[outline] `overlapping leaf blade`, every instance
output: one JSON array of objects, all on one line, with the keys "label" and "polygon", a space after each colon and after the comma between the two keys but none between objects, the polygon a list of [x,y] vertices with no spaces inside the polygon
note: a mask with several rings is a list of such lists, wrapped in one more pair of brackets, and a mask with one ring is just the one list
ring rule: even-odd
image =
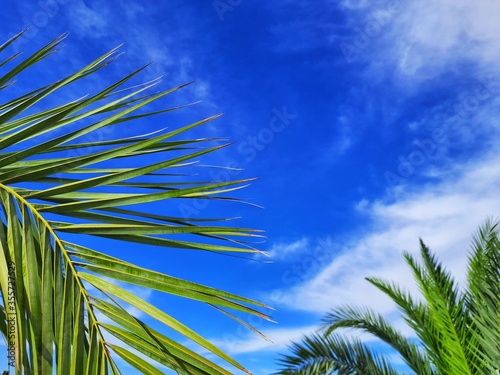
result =
[{"label": "overlapping leaf blade", "polygon": [[[159,81],[124,88],[142,69],[133,72],[93,94],[66,103],[50,106],[51,98],[60,90],[99,71],[116,58],[118,49],[114,49],[67,77],[0,104],[0,199],[2,223],[0,227],[0,288],[2,299],[0,306],[0,332],[7,334],[8,279],[4,275],[10,261],[16,265],[16,308],[12,315],[16,321],[16,374],[121,374],[114,359],[116,355],[145,373],[161,373],[145,356],[185,374],[225,374],[229,372],[131,316],[121,305],[120,300],[133,305],[207,349],[238,369],[248,372],[244,367],[184,324],[122,288],[118,283],[129,283],[202,302],[214,307],[267,318],[259,309],[267,307],[253,300],[136,266],[105,254],[64,240],[65,233],[76,233],[177,249],[251,253],[259,252],[246,239],[261,237],[257,230],[217,224],[226,218],[190,219],[174,215],[157,214],[136,208],[149,202],[177,199],[209,199],[229,201],[234,199],[224,195],[243,187],[250,180],[228,181],[178,181],[185,174],[171,171],[189,167],[199,158],[218,150],[225,145],[212,146],[213,138],[182,139],[185,133],[219,116],[214,116],[169,131],[157,130],[141,135],[87,142],[86,137],[107,127],[123,127],[132,122],[182,108],[178,106],[159,110],[143,111],[146,106],[180,89],[184,84],[152,95],[147,91]],[[0,86],[6,87],[17,75],[55,53],[65,36],[51,42],[0,76]],[[141,167],[115,167],[118,160],[144,160],[145,156],[152,158]],[[108,302],[91,294],[89,283],[108,297]],[[100,323],[97,312],[107,315],[116,325]],[[104,332],[114,335],[123,345],[106,342]],[[7,66],[15,60],[16,54],[4,59],[1,66]],[[19,34],[0,47],[0,53],[17,39]]]}]

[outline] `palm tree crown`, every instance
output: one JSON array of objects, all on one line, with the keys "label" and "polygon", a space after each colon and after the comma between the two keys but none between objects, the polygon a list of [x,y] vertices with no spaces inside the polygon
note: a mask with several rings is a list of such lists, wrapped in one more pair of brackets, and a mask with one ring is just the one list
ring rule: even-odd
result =
[{"label": "palm tree crown", "polygon": [[449,272],[447,272],[425,244],[420,240],[421,264],[409,253],[403,254],[422,293],[422,298],[415,298],[395,284],[372,276],[367,280],[392,299],[398,307],[405,321],[415,331],[416,339],[406,337],[397,330],[381,315],[370,309],[351,306],[342,306],[327,314],[323,321],[323,330],[291,346],[292,355],[283,356],[280,361],[282,368],[278,374],[361,374],[374,375],[397,374],[395,367],[381,354],[374,353],[371,348],[359,340],[347,340],[334,331],[340,328],[353,328],[373,335],[396,350],[409,368],[417,375],[496,375],[500,369],[500,257],[499,222],[488,220],[479,230],[473,241],[473,246],[468,258],[467,282],[464,289],[460,289]]}]

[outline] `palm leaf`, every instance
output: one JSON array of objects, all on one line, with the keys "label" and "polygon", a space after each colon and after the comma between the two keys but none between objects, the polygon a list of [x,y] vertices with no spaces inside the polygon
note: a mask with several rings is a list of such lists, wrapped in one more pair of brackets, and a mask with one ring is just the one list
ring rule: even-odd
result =
[{"label": "palm leaf", "polygon": [[[8,338],[8,318],[15,322],[16,374],[121,374],[116,358],[120,358],[146,374],[161,374],[153,360],[184,374],[229,374],[227,370],[203,357],[130,315],[124,307],[130,304],[214,354],[236,369],[248,372],[243,366],[177,319],[122,288],[119,283],[131,284],[201,302],[220,310],[237,321],[242,320],[224,309],[269,319],[261,310],[266,305],[241,296],[146,269],[66,240],[66,233],[84,234],[96,237],[187,250],[258,253],[247,239],[260,237],[259,231],[219,224],[229,219],[187,219],[173,215],[159,215],[146,211],[145,204],[165,200],[202,198],[220,200],[235,200],[225,195],[245,186],[250,180],[226,181],[189,181],[187,169],[184,182],[171,178],[184,175],[170,170],[187,168],[199,158],[216,151],[226,145],[211,145],[215,140],[211,138],[182,139],[185,133],[216,118],[212,117],[168,131],[163,129],[136,136],[87,143],[84,138],[109,126],[125,126],[129,123],[181,108],[177,107],[138,113],[146,106],[180,89],[184,85],[153,94],[147,92],[160,81],[124,88],[142,69],[135,71],[96,93],[66,103],[39,109],[62,89],[101,70],[114,60],[118,52],[114,49],[59,81],[39,88],[0,105],[0,201],[2,222],[0,226],[0,288],[2,299],[0,306],[0,332]],[[0,86],[8,86],[16,76],[56,52],[66,35],[62,35],[0,76]],[[161,160],[136,167],[116,168],[116,161],[142,161],[157,154]],[[15,289],[11,291],[12,281],[7,276],[15,264]],[[106,342],[104,334],[112,334],[121,344]],[[5,58],[1,65],[6,67],[18,57],[14,55]],[[0,53],[18,38],[20,34],[0,46]],[[97,311],[110,319],[105,323],[100,321]],[[16,303],[8,304],[13,294]],[[22,143],[30,138],[30,147]]]},{"label": "palm leaf", "polygon": [[429,315],[432,323],[427,326],[431,329],[429,335],[439,339],[439,343],[434,348],[436,352],[434,363],[440,373],[461,374],[471,374],[470,363],[466,355],[467,337],[467,316],[464,312],[464,300],[450,274],[446,272],[421,240],[421,253],[424,263],[424,267],[420,266],[410,254],[404,255],[413,272],[428,307]]},{"label": "palm leaf", "polygon": [[473,240],[472,250],[469,256],[469,263],[467,275],[468,286],[467,291],[467,308],[471,316],[471,326],[472,337],[478,344],[478,349],[472,353],[479,369],[485,373],[494,373],[500,369],[500,266],[500,241],[499,236],[500,232],[499,223],[489,219],[478,231]]},{"label": "palm leaf", "polygon": [[[284,356],[280,361],[282,368],[279,374],[370,374],[392,373],[393,369],[371,352],[372,348],[358,341],[348,341],[335,332],[340,328],[350,328],[371,334],[389,345],[399,353],[405,362],[416,374],[443,375],[475,374],[480,375],[500,373],[500,223],[488,219],[473,240],[473,246],[469,259],[466,288],[460,289],[450,273],[445,270],[434,254],[420,240],[422,264],[406,252],[404,256],[413,273],[422,295],[417,299],[396,284],[376,277],[368,277],[368,281],[389,297],[397,306],[406,322],[416,333],[418,339],[404,337],[382,316],[369,309],[346,306],[340,307],[327,314],[323,321],[323,332],[304,338],[301,343],[294,343],[291,348],[292,354]],[[359,363],[371,365],[366,368],[355,367]]]},{"label": "palm leaf", "polygon": [[304,337],[301,343],[296,343],[292,344],[291,348],[292,355],[283,356],[279,362],[283,368],[276,374],[291,375],[307,375],[324,374],[355,375],[359,374],[372,375],[396,375],[397,373],[393,367],[381,356],[374,354],[367,346],[357,339],[348,340],[338,335],[328,335],[314,334],[309,336]]},{"label": "palm leaf", "polygon": [[426,375],[434,374],[431,364],[424,354],[419,346],[412,342],[391,326],[389,322],[381,315],[367,308],[359,308],[348,306],[338,308],[327,314],[323,320],[324,328],[327,335],[340,328],[351,328],[360,330],[371,334],[392,347],[399,353],[409,367],[417,374]]}]

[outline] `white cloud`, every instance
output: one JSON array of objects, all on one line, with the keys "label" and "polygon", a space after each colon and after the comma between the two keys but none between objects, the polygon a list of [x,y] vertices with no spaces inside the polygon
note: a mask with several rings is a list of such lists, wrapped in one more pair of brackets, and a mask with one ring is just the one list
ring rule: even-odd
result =
[{"label": "white cloud", "polygon": [[[435,111],[429,108],[410,123],[412,130],[424,131],[429,125],[442,126],[448,137],[459,137],[460,141],[471,142],[481,132],[486,130],[498,133],[497,121],[491,120],[498,116],[498,89],[490,87],[490,95],[484,100],[479,98],[478,109],[471,110],[478,98],[474,96],[474,86],[471,91],[461,92],[466,85],[477,86],[487,77],[493,76],[495,83],[500,72],[497,62],[500,57],[500,3],[493,0],[479,2],[443,0],[427,0],[415,2],[388,1],[345,0],[336,5],[344,12],[345,24],[340,33],[338,28],[322,30],[322,35],[329,35],[328,41],[321,41],[337,51],[342,50],[347,61],[365,62],[359,70],[351,72],[355,81],[358,76],[363,82],[356,87],[354,97],[359,97],[365,87],[376,87],[383,91],[393,91],[395,95],[389,104],[378,103],[377,108],[385,113],[385,122],[389,124],[392,116],[399,113],[397,98],[412,100],[419,95],[419,90],[423,84],[433,84],[438,78],[453,77],[457,83],[458,106],[462,109],[466,108],[467,119],[452,117],[444,127],[443,120],[443,111],[450,111],[449,96],[436,103]],[[363,121],[358,111],[352,113],[342,108],[336,108],[340,115],[335,120],[336,138],[322,155],[324,160],[331,162],[352,148],[359,140]],[[300,44],[295,40],[282,37],[281,44],[287,41],[283,49],[288,51]],[[376,98],[367,96],[363,108],[364,116],[373,111],[369,103]],[[319,6],[302,5],[305,14],[312,14]],[[437,88],[447,87],[448,81],[439,81]],[[475,125],[457,127],[457,121],[463,126],[465,121]],[[445,156],[447,149],[446,145],[439,151]],[[314,20],[306,29],[315,29]],[[309,37],[317,43],[319,38]]]},{"label": "white cloud", "polygon": [[[401,81],[411,85],[435,78],[458,62],[474,63],[478,72],[494,70],[498,72],[498,59],[500,55],[500,3],[493,0],[487,0],[479,2],[443,0],[424,0],[416,2],[384,2],[344,1],[344,7],[349,11],[355,10],[352,14],[352,40],[358,39],[358,45],[361,49],[361,55],[372,63],[372,68],[393,71],[397,73]],[[364,10],[364,21],[360,21],[359,9]],[[395,6],[389,4],[400,4]]]},{"label": "white cloud", "polygon": [[[337,161],[350,150],[353,145],[357,142],[361,132],[359,132],[359,127],[353,114],[352,111],[345,108],[337,108],[338,116],[335,117],[334,123],[336,133],[331,142],[328,148],[326,148],[323,152],[319,153],[318,157],[321,162],[332,163],[333,161]],[[357,126],[358,130],[355,130]]]},{"label": "white cloud", "polygon": [[123,8],[126,14],[128,19],[132,19],[139,16],[145,12],[145,9],[142,3],[132,1],[128,1]]},{"label": "white cloud", "polygon": [[[120,9],[112,9],[107,1],[97,0],[91,4],[82,0],[74,0],[68,4],[68,18],[71,22],[70,31],[84,40],[95,39],[102,39],[103,47],[107,50],[114,47],[121,42],[125,45],[119,50],[126,54],[119,62],[120,66],[127,71],[132,71],[145,64],[152,62],[139,76],[143,83],[159,77],[165,78],[161,88],[197,81],[190,89],[180,91],[175,95],[182,102],[187,103],[203,99],[205,106],[210,106],[211,110],[219,108],[213,100],[210,82],[199,63],[199,59],[193,59],[193,52],[187,35],[183,35],[179,29],[174,33],[160,33],[154,23],[143,23],[144,18],[155,12],[156,7],[146,7],[134,1],[124,1]],[[75,65],[80,65],[81,56],[75,58],[79,63]],[[108,21],[113,18],[113,22]]]},{"label": "white cloud", "polygon": [[261,331],[270,341],[264,340],[262,337],[256,334],[252,334],[251,337],[240,337],[229,335],[222,339],[211,340],[217,347],[231,355],[259,352],[262,351],[271,351],[275,352],[280,351],[284,351],[291,342],[299,341],[304,335],[314,332],[317,328],[317,326],[304,326],[306,327],[283,328],[267,330]]},{"label": "white cloud", "polygon": [[308,238],[302,238],[296,241],[288,243],[277,243],[273,245],[269,251],[269,255],[271,256],[273,260],[286,260],[294,257],[299,254],[306,252],[310,245]]},{"label": "white cloud", "polygon": [[499,24],[500,4],[496,1],[471,2],[466,0],[458,1],[443,0],[439,1],[421,1],[417,3],[410,3],[398,24],[406,33],[401,35],[401,39],[409,41],[408,47],[405,52],[405,59],[400,59],[400,70],[411,74],[430,63],[436,67],[445,68],[450,59],[462,58],[477,61],[482,61],[489,64],[496,61],[500,55],[500,22]]},{"label": "white cloud", "polygon": [[366,0],[345,0],[341,1],[340,6],[341,6],[348,9],[355,9],[353,10],[359,9],[363,9],[370,5],[371,3],[370,1]]},{"label": "white cloud", "polygon": [[[278,328],[260,331],[270,340],[265,340],[260,336],[251,332],[246,332],[249,334],[241,335],[227,335],[221,338],[209,340],[222,350],[230,355],[240,355],[244,354],[269,352],[274,353],[285,353],[290,345],[301,341],[304,337],[317,332],[321,325],[306,325],[308,326],[288,327]],[[354,330],[342,329],[342,333],[345,337],[354,338],[358,338],[365,342],[373,342],[375,339],[372,335],[358,332]],[[410,336],[415,334],[405,323],[402,319],[396,317],[394,320],[394,326],[398,329],[405,335]],[[199,353],[206,356],[211,354],[203,348]]]},{"label": "white cloud", "polygon": [[[106,34],[106,30],[108,27],[109,13],[109,9],[106,2],[99,1],[94,3],[92,8],[86,5],[82,0],[71,3],[70,12],[70,20],[73,20],[72,26],[72,30],[75,31],[86,38],[98,38]],[[99,10],[94,10],[93,8],[97,9]]]},{"label": "white cloud", "polygon": [[394,281],[417,293],[412,276],[402,257],[403,250],[417,255],[419,250],[418,238],[421,237],[424,241],[438,256],[458,280],[463,280],[471,237],[487,216],[498,217],[500,212],[500,184],[500,156],[491,156],[454,169],[456,174],[437,184],[423,187],[415,191],[401,190],[394,202],[375,201],[363,204],[363,210],[373,219],[373,231],[359,235],[358,239],[345,246],[340,253],[313,278],[289,288],[283,288],[274,301],[293,310],[303,310],[313,312],[325,312],[336,306],[347,304],[372,307],[382,313],[395,312],[393,303],[363,278],[370,276],[378,276]]}]

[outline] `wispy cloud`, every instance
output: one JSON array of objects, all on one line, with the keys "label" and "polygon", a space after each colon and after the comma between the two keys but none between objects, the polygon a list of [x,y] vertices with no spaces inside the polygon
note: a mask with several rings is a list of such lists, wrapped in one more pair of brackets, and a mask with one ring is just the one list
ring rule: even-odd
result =
[{"label": "wispy cloud", "polygon": [[110,25],[109,21],[110,19],[109,14],[111,10],[108,3],[104,1],[95,1],[92,6],[87,5],[83,0],[75,0],[68,9],[70,13],[70,20],[74,20],[71,25],[72,31],[76,32],[80,37],[89,38],[99,38],[109,33],[107,29],[110,27],[116,27],[116,25]]},{"label": "wispy cloud", "polygon": [[[465,0],[454,1],[448,0],[431,1],[426,0],[417,2],[387,2],[343,1],[344,9],[353,12],[351,35],[346,35],[346,41],[351,42],[353,48],[358,51],[357,55],[360,59],[368,61],[372,69],[383,69],[396,75],[401,80],[412,86],[434,78],[465,62],[471,64],[473,69],[498,69],[496,62],[500,54],[500,25],[496,16],[500,11],[500,4],[492,0],[475,3]],[[389,7],[389,3],[398,5]],[[360,9],[363,15],[360,19]]]},{"label": "wispy cloud", "polygon": [[[265,6],[270,14],[274,13],[273,20],[267,27],[271,39],[267,42],[274,52],[288,54],[298,54],[320,50],[330,46],[332,39],[334,38],[339,26],[336,22],[332,22],[336,15],[336,7],[329,4],[329,0],[325,0],[313,2],[299,2],[291,0],[283,0],[277,8],[273,3],[258,6]],[[301,15],[300,18],[294,16],[298,11]],[[288,18],[289,15],[294,18]],[[325,58],[330,59],[327,55]]]},{"label": "wispy cloud", "polygon": [[305,251],[310,245],[308,238],[302,238],[293,242],[285,243],[283,242],[274,244],[269,251],[269,255],[275,260],[289,260],[294,258],[298,255],[305,252]]},{"label": "wispy cloud", "polygon": [[450,63],[455,64],[460,61],[468,60],[479,65],[491,64],[496,62],[500,54],[500,24],[492,16],[500,13],[500,4],[495,1],[484,1],[476,4],[465,0],[458,1],[442,0],[440,1],[427,1],[415,3],[409,3],[408,6],[396,21],[397,25],[394,30],[400,32],[398,37],[390,35],[391,40],[396,41],[395,46],[400,48],[400,53],[396,55],[399,61],[399,68],[401,72],[409,77],[424,78],[431,78],[445,70],[449,69]]},{"label": "wispy cloud", "polygon": [[[142,20],[156,16],[156,7],[146,7],[131,0],[123,0],[120,7],[113,9],[111,4],[101,0],[91,3],[80,0],[73,0],[66,9],[70,20],[70,31],[87,44],[89,40],[102,45],[103,51],[114,47],[120,43],[125,43],[121,50],[127,54],[120,61],[121,67],[130,70],[151,62],[152,63],[142,74],[140,78],[145,82],[162,76],[169,86],[187,83],[191,81],[198,81],[192,87],[190,93],[186,94],[185,90],[176,95],[180,96],[184,103],[196,100],[203,100],[210,105],[215,107],[210,89],[211,85],[199,61],[195,56],[201,52],[192,50],[191,34],[182,33],[177,27],[177,22],[181,21],[175,17],[166,17],[171,24],[166,32],[155,23],[150,24]],[[188,11],[183,16],[183,22],[189,22],[190,15]]]},{"label": "wispy cloud", "polygon": [[418,240],[420,236],[443,261],[459,280],[463,280],[470,238],[478,226],[486,217],[498,215],[500,211],[500,187],[497,183],[500,179],[500,156],[491,156],[458,167],[454,170],[455,176],[448,176],[438,184],[420,187],[413,190],[405,189],[397,193],[396,199],[390,202],[381,200],[369,202],[365,200],[357,207],[371,218],[374,230],[366,233],[360,233],[358,239],[346,244],[339,254],[314,277],[274,294],[275,299],[278,304],[293,310],[303,310],[312,312],[327,311],[336,306],[348,303],[370,306],[384,313],[394,312],[394,307],[384,295],[363,279],[368,276],[378,276],[395,281],[416,293],[416,288],[412,281],[412,277],[402,257],[402,252],[407,251],[416,255],[419,249]]},{"label": "wispy cloud", "polygon": [[314,332],[317,327],[315,326],[301,326],[303,327],[286,328],[282,328],[262,331],[262,333],[272,341],[272,342],[264,340],[263,338],[257,335],[253,335],[249,338],[233,339],[218,339],[211,341],[224,351],[232,355],[258,352],[265,351],[283,351],[293,341],[298,341],[305,335]]}]

